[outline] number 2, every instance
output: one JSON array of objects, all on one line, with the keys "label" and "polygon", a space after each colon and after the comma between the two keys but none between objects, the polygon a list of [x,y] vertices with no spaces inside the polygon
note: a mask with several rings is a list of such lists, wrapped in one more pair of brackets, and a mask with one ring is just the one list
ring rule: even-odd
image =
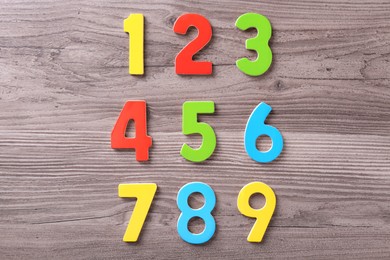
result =
[{"label": "number 2", "polygon": [[[276,198],[275,194],[271,188],[267,185],[261,182],[252,182],[243,187],[239,193],[237,201],[237,206],[240,212],[245,216],[257,219],[251,230],[247,238],[247,242],[261,242],[271,219],[276,205]],[[249,200],[252,195],[258,193],[264,196],[266,201],[264,206],[260,209],[254,209],[249,205]]]},{"label": "number 2", "polygon": [[[147,135],[146,120],[146,101],[127,101],[124,106],[112,131],[111,136],[111,147],[115,149],[123,149],[134,148],[136,152],[136,161],[147,161],[149,157],[149,149],[152,144],[152,138]],[[126,138],[125,134],[128,123],[132,119],[135,124],[135,138]]]},{"label": "number 2", "polygon": [[137,200],[134,209],[123,238],[123,242],[135,242],[137,241],[143,225],[149,210],[157,189],[157,185],[154,183],[137,183],[135,184],[120,184],[118,187],[118,196],[124,198],[137,198]]},{"label": "number 2", "polygon": [[246,30],[250,28],[256,28],[258,33],[256,37],[251,39],[246,40],[246,47],[248,50],[252,50],[256,51],[258,56],[256,60],[252,61],[247,58],[242,58],[236,61],[237,68],[246,74],[252,76],[258,76],[264,74],[269,68],[272,62],[272,52],[268,44],[270,38],[272,33],[272,28],[270,23],[268,19],[264,16],[259,14],[253,13],[247,13],[240,16],[236,21],[236,27],[242,30]]},{"label": "number 2", "polygon": [[192,26],[198,29],[198,36],[181,50],[176,57],[175,67],[176,69],[176,74],[187,74],[210,75],[212,72],[212,63],[208,61],[193,61],[193,56],[204,47],[205,47],[210,40],[212,36],[212,29],[210,24],[208,20],[204,17],[198,14],[184,14],[177,18],[173,28],[174,32],[178,34],[186,34],[188,29]]}]

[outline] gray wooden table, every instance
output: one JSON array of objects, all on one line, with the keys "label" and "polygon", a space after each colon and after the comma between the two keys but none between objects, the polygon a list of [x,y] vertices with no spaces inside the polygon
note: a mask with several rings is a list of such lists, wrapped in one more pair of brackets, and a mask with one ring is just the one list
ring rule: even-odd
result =
[{"label": "gray wooden table", "polygon": [[[359,259],[390,258],[390,2],[383,0],[328,1],[322,0],[263,1],[83,0],[0,0],[0,259],[144,259],[157,258],[184,259],[217,258],[225,259],[260,258]],[[202,181],[211,185],[217,194],[217,205],[213,213],[217,222],[217,230],[213,240],[202,246],[190,245],[182,241],[175,230],[180,211],[176,208],[176,195],[180,187],[191,181]],[[177,17],[186,12],[200,13],[208,18],[213,27],[213,41],[196,57],[214,62],[213,76],[177,76],[174,71],[174,57],[196,33],[193,29],[186,37],[173,34],[172,26]],[[154,138],[149,163],[136,163],[134,151],[116,151],[110,148],[110,134],[125,100],[146,100],[148,105],[148,133]],[[241,32],[233,25],[237,17],[245,12],[256,12],[268,16],[273,26],[272,48],[274,56],[272,67],[264,76],[248,77],[235,68],[235,59],[247,56],[254,58],[256,54],[246,50],[243,43],[256,32]],[[217,150],[207,162],[196,164],[187,161],[178,154],[184,142],[197,146],[201,138],[184,136],[181,132],[181,106],[185,100],[213,100],[216,104],[216,114],[199,118],[213,126],[217,135]],[[267,122],[280,130],[286,143],[283,153],[270,164],[258,164],[249,158],[243,147],[244,129],[251,111],[262,100],[274,108]],[[236,208],[237,194],[244,185],[253,181],[262,181],[271,186],[277,195],[277,207],[263,242],[259,244],[247,243],[246,237],[254,221],[241,215]],[[159,188],[138,244],[125,244],[122,238],[134,206],[134,200],[117,198],[117,184],[129,182],[156,182]],[[128,36],[123,30],[123,20],[131,13],[144,13],[146,21],[145,43],[145,76],[137,77],[128,75]],[[201,230],[202,223],[191,223],[191,230]],[[202,198],[194,197],[191,203],[201,205]]]}]

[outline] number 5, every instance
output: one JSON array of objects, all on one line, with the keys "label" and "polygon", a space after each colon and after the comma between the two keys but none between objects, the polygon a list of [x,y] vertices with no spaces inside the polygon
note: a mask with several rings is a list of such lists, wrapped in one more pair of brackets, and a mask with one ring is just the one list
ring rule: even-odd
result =
[{"label": "number 5", "polygon": [[272,52],[268,44],[270,38],[272,33],[272,28],[270,23],[268,19],[264,16],[259,14],[253,13],[247,13],[240,16],[236,21],[236,27],[242,30],[246,30],[250,28],[256,28],[258,33],[256,37],[251,39],[246,40],[246,47],[248,50],[252,50],[256,51],[258,56],[256,60],[252,61],[246,58],[242,58],[236,61],[236,64],[239,69],[246,74],[252,76],[258,76],[264,74],[269,68],[272,62]]},{"label": "number 5", "polygon": [[188,160],[194,162],[201,162],[205,160],[211,156],[215,149],[216,145],[216,136],[214,131],[212,127],[205,123],[199,123],[197,119],[197,114],[210,114],[214,113],[214,101],[188,101],[183,103],[182,126],[182,130],[184,135],[194,134],[198,134],[202,135],[203,139],[201,146],[197,149],[192,149],[188,144],[183,144],[180,152],[183,157]]},{"label": "number 5", "polygon": [[138,183],[134,184],[120,184],[118,187],[118,196],[122,198],[137,198],[135,206],[127,228],[123,238],[123,242],[136,242],[138,239],[141,230],[149,210],[155,194],[157,189],[157,185],[153,183],[146,183],[144,184]]}]

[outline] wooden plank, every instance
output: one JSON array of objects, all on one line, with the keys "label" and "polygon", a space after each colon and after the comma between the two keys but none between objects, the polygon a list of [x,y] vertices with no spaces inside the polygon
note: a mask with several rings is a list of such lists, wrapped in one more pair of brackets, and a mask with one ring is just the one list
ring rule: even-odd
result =
[{"label": "wooden plank", "polygon": [[27,69],[35,76],[37,67],[49,65],[51,70],[43,69],[47,72],[51,71],[62,75],[62,80],[66,79],[63,74],[70,74],[70,78],[86,81],[103,78],[115,69],[119,69],[123,73],[128,62],[127,57],[128,39],[122,28],[123,19],[130,13],[141,12],[146,15],[146,66],[173,66],[174,58],[178,52],[191,38],[175,35],[172,30],[173,23],[180,14],[187,12],[198,12],[209,18],[214,28],[214,36],[210,46],[197,57],[212,60],[215,65],[233,65],[238,58],[249,55],[255,57],[254,53],[247,51],[244,47],[245,39],[252,37],[253,33],[240,32],[234,25],[235,19],[241,14],[250,10],[264,14],[272,21],[274,31],[271,44],[275,59],[271,70],[266,76],[325,79],[389,79],[389,51],[390,31],[388,18],[390,13],[389,3],[381,1],[355,1],[348,3],[321,1],[291,1],[281,4],[276,4],[272,1],[235,3],[234,1],[225,1],[218,3],[214,1],[204,1],[196,3],[179,3],[171,1],[106,1],[102,3],[91,1],[70,1],[51,4],[46,2],[20,3],[9,2],[2,5],[5,14],[1,25],[0,44],[3,52],[11,52],[13,63],[17,51],[19,59],[29,60],[35,64],[34,68]]},{"label": "wooden plank", "polygon": [[[235,253],[229,251],[232,257],[241,255],[244,248],[250,258],[265,251],[274,256],[282,257],[297,249],[297,239],[304,245],[294,256],[316,257],[330,250],[330,256],[339,257],[347,255],[354,259],[360,251],[364,256],[384,256],[388,251],[388,237],[390,230],[388,224],[390,191],[388,173],[388,152],[390,144],[378,141],[377,136],[363,135],[349,136],[333,134],[283,134],[289,144],[281,157],[269,165],[258,165],[248,158],[234,134],[223,132],[219,136],[219,148],[211,161],[200,165],[194,165],[180,158],[178,151],[182,142],[179,133],[172,134],[160,133],[155,136],[156,147],[153,151],[150,163],[144,165],[134,164],[134,152],[117,152],[110,149],[105,132],[39,132],[13,133],[2,132],[3,147],[1,157],[4,172],[1,185],[1,197],[4,202],[0,221],[0,225],[21,228],[27,226],[36,231],[24,235],[37,242],[33,249],[49,246],[47,254],[60,250],[59,256],[75,258],[81,253],[73,244],[75,239],[84,245],[82,250],[84,254],[99,247],[109,247],[110,254],[102,256],[123,257],[134,251],[123,246],[120,240],[134,205],[132,201],[117,198],[117,184],[129,182],[155,182],[159,184],[159,190],[143,234],[145,238],[138,248],[134,246],[135,251],[141,250],[139,257],[154,257],[158,252],[151,250],[157,241],[163,242],[158,249],[168,258],[190,249],[177,237],[175,225],[179,213],[175,201],[178,189],[188,181],[203,181],[211,184],[217,194],[218,203],[214,212],[218,225],[215,241],[206,246],[210,257],[219,257],[229,242],[237,246]],[[238,214],[235,203],[238,192],[244,184],[257,180],[265,182],[273,187],[278,197],[278,205],[267,236],[267,244],[256,247],[247,245],[245,238],[253,221]],[[331,238],[346,244],[331,249]],[[203,250],[191,249],[197,257],[205,256]],[[60,239],[66,226],[71,229],[63,234],[68,239]],[[318,242],[316,250],[312,250],[312,239]],[[173,241],[170,252],[165,251],[169,241]],[[279,252],[282,241],[289,244]],[[23,157],[17,156],[21,149],[25,151]],[[40,239],[33,239],[36,232]],[[87,257],[93,258],[95,252]],[[48,240],[55,242],[47,245]],[[156,234],[162,237],[156,240]]]},{"label": "wooden plank", "polygon": [[[6,242],[2,246],[2,255],[11,258],[21,257],[26,258],[70,258],[74,259],[93,258],[109,259],[122,258],[136,259],[141,258],[156,258],[173,259],[179,256],[185,258],[204,258],[218,259],[223,258],[236,259],[244,256],[252,259],[267,258],[308,258],[325,259],[332,258],[355,259],[363,259],[367,256],[385,259],[389,254],[388,240],[389,232],[374,230],[366,228],[346,228],[342,227],[326,228],[281,228],[273,227],[270,235],[261,246],[248,243],[241,238],[237,237],[234,228],[230,226],[220,227],[217,232],[219,239],[214,239],[205,246],[195,246],[184,243],[176,236],[172,236],[171,232],[174,227],[165,225],[177,219],[160,215],[151,215],[149,219],[162,222],[158,225],[148,225],[140,241],[137,245],[122,243],[118,236],[122,236],[120,229],[124,230],[126,226],[114,222],[108,224],[95,219],[93,224],[85,220],[82,224],[68,223],[62,223],[46,225],[14,227],[11,231],[8,227],[1,226],[0,230],[6,234]],[[251,228],[238,218],[230,217],[217,217],[217,221],[224,223],[241,223],[244,229]],[[15,235],[15,233],[25,234],[21,237]],[[367,244],[372,245],[368,250]],[[7,241],[13,241],[12,245]]]},{"label": "wooden plank", "polygon": [[[0,0],[0,255],[7,259],[30,258],[34,259],[159,258],[203,258],[256,259],[260,258],[359,259],[388,258],[390,254],[390,87],[390,3],[378,0],[370,1],[230,1],[130,1],[62,1]],[[176,196],[180,186],[192,181],[202,181],[212,185],[217,195],[217,205],[213,213],[217,222],[217,232],[210,242],[202,246],[188,245],[179,238],[176,229],[177,218],[180,213],[176,206]],[[174,73],[173,61],[179,50],[197,33],[192,30],[189,36],[177,36],[171,31],[175,19],[184,12],[196,12],[205,15],[213,26],[213,41],[196,57],[214,62],[214,73],[211,77],[179,76]],[[115,151],[110,148],[110,134],[125,100],[145,99],[148,104],[148,132],[154,138],[150,162],[136,163],[133,151]],[[234,21],[239,15],[249,11],[258,12],[268,16],[273,26],[272,48],[274,60],[271,70],[261,77],[246,77],[235,66],[235,60],[243,56],[256,57],[244,48],[245,39],[252,37],[256,32],[242,32],[235,28]],[[188,163],[179,153],[182,144],[186,142],[195,146],[200,144],[200,138],[181,135],[181,105],[186,100],[213,100],[216,104],[216,114],[199,118],[213,125],[217,135],[217,148],[211,159],[201,164]],[[243,140],[245,125],[252,110],[262,100],[274,107],[266,122],[281,130],[285,141],[285,147],[280,157],[270,164],[260,165],[251,160],[244,151]],[[252,181],[263,181],[275,190],[278,200],[277,207],[264,241],[258,245],[245,242],[253,221],[241,215],[236,208],[237,194],[242,187]],[[117,198],[117,184],[127,182],[155,182],[160,186],[138,244],[130,245],[121,241],[135,201]],[[142,77],[133,77],[127,74],[128,36],[123,32],[122,21],[131,13],[144,13],[146,20],[146,74]],[[202,222],[191,223],[191,229],[201,231]],[[201,205],[201,199],[197,198],[190,202]]]},{"label": "wooden plank", "polygon": [[283,131],[316,132],[329,132],[349,134],[373,134],[386,135],[390,128],[389,105],[390,91],[387,80],[363,81],[345,80],[307,80],[268,78],[257,79],[240,75],[236,68],[232,66],[221,70],[216,69],[216,77],[204,81],[194,77],[189,79],[173,75],[173,68],[153,68],[153,77],[147,80],[129,79],[126,75],[115,79],[115,75],[100,83],[88,83],[78,82],[44,86],[35,85],[20,87],[4,86],[4,93],[0,107],[2,112],[0,129],[47,130],[89,130],[94,129],[110,131],[126,100],[144,99],[148,102],[149,112],[149,123],[151,131],[174,132],[181,131],[181,105],[186,100],[212,100],[216,102],[216,116],[203,117],[217,129],[243,130],[251,112],[257,104],[264,100],[274,108],[268,122]]}]

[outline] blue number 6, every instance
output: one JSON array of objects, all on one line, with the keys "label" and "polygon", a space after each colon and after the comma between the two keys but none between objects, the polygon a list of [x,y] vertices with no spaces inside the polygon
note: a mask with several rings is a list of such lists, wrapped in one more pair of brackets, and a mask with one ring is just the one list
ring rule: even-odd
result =
[{"label": "blue number 6", "polygon": [[[283,138],[279,130],[272,126],[264,124],[266,118],[272,109],[267,103],[261,102],[253,111],[248,120],[245,131],[244,143],[247,154],[254,160],[261,163],[267,163],[272,161],[277,158],[283,149]],[[264,135],[269,136],[272,142],[272,146],[268,151],[264,152],[259,151],[256,146],[256,142],[259,137]]]},{"label": "blue number 6", "polygon": [[[185,185],[179,190],[177,197],[177,203],[178,207],[182,212],[179,217],[177,224],[178,233],[183,240],[188,243],[193,244],[201,244],[206,242],[211,239],[215,232],[216,224],[211,212],[214,208],[216,203],[216,198],[213,189],[208,185],[204,183],[200,182],[193,182]],[[203,231],[199,234],[194,234],[189,231],[188,226],[189,221],[194,217],[198,217],[204,220],[205,226]],[[200,209],[196,209],[191,208],[188,204],[188,199],[190,195],[197,192],[200,193],[204,196],[204,204]]]}]

